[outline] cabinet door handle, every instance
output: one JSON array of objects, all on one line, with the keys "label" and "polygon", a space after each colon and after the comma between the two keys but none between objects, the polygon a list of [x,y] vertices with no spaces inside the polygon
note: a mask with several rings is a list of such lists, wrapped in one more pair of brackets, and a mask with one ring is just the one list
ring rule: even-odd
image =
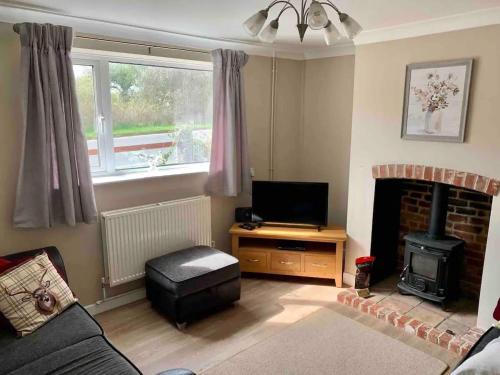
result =
[{"label": "cabinet door handle", "polygon": [[251,262],[256,263],[261,261],[258,259],[247,259],[248,262]]},{"label": "cabinet door handle", "polygon": [[327,264],[313,263],[312,262],[312,266],[317,267],[323,268],[327,268]]},{"label": "cabinet door handle", "polygon": [[294,263],[295,262],[285,261],[280,261],[280,264],[287,265],[293,265]]}]

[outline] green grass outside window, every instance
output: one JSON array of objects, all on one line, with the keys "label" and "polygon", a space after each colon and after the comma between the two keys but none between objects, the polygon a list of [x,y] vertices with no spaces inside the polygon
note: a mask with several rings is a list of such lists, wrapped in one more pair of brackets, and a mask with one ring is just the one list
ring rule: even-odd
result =
[{"label": "green grass outside window", "polygon": [[[213,126],[210,124],[186,125],[158,124],[147,124],[125,123],[119,123],[114,125],[113,130],[113,137],[121,137],[139,135],[145,135],[150,134],[174,132],[175,130],[179,130],[186,126],[193,127],[191,128],[198,130],[205,129],[209,129]],[[87,139],[90,140],[96,139],[97,135],[95,129],[91,126],[84,126],[84,133]]]}]

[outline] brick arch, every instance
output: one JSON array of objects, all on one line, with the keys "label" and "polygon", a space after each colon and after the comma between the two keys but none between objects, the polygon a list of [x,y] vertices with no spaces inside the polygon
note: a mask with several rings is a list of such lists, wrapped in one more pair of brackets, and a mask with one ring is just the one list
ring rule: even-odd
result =
[{"label": "brick arch", "polygon": [[473,190],[492,196],[497,196],[500,188],[500,181],[487,177],[472,173],[443,168],[409,164],[386,164],[382,165],[376,165],[372,167],[372,174],[375,179],[415,179],[443,183]]}]

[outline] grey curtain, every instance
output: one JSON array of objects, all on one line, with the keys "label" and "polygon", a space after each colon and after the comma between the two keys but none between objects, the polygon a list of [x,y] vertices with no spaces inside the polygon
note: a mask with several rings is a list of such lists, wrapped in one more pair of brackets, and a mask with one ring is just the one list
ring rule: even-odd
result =
[{"label": "grey curtain", "polygon": [[213,123],[211,157],[207,192],[212,195],[225,196],[236,196],[242,192],[249,192],[251,179],[248,158],[247,134],[245,116],[244,90],[241,69],[248,62],[248,55],[241,51],[223,50],[219,49],[212,52],[213,64]]},{"label": "grey curtain", "polygon": [[23,139],[21,164],[19,173],[14,216],[14,226],[20,228],[47,228],[59,223],[64,223],[72,226],[79,222],[94,223],[97,216],[89,163],[86,140],[83,134],[76,95],[74,76],[70,54],[72,43],[72,29],[68,27],[40,24],[23,23],[14,25],[14,30],[19,33],[21,42],[21,73],[23,122],[22,120]]}]

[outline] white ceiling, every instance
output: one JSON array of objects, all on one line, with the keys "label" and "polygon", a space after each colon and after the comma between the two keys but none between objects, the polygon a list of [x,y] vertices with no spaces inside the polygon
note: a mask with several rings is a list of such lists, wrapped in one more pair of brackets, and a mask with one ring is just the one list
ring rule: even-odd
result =
[{"label": "white ceiling", "polygon": [[[38,11],[85,18],[163,30],[171,32],[218,39],[256,43],[259,39],[249,37],[241,27],[242,22],[251,15],[269,4],[270,0],[89,0],[0,0],[0,5],[25,8]],[[343,11],[355,18],[364,27],[364,34],[368,35],[376,30],[429,21],[441,18],[480,12],[487,9],[500,7],[500,0],[334,0],[335,4]],[[318,31],[308,30],[304,43],[300,44],[295,26],[296,22],[294,12],[285,13],[280,21],[280,27],[275,47],[293,47],[300,51],[323,46],[322,34]],[[301,0],[290,0],[295,4],[299,4]],[[270,19],[277,13],[277,9],[271,13]],[[336,20],[333,11],[331,17]]]}]

